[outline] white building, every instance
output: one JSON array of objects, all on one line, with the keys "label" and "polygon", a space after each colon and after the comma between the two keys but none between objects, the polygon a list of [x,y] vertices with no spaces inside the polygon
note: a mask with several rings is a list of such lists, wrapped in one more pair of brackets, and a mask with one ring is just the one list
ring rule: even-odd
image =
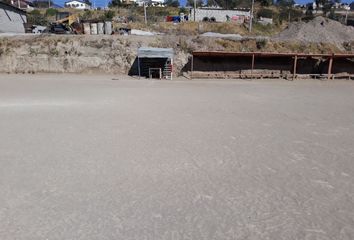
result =
[{"label": "white building", "polygon": [[123,3],[127,1],[132,2],[133,2],[139,6],[143,6],[145,2],[146,6],[164,6],[165,4],[165,0],[123,0]]},{"label": "white building", "polygon": [[69,8],[82,9],[80,10],[90,9],[91,7],[90,5],[82,1],[77,0],[73,0],[71,1],[65,2],[64,6]]},{"label": "white building", "polygon": [[[197,8],[195,11],[195,21],[204,21],[204,19],[213,19],[217,22],[225,22],[229,20],[233,21],[242,22],[249,19],[250,17],[250,10],[227,10],[221,9],[201,8]],[[190,18],[190,20],[194,20],[194,11],[195,10],[191,9]]]}]

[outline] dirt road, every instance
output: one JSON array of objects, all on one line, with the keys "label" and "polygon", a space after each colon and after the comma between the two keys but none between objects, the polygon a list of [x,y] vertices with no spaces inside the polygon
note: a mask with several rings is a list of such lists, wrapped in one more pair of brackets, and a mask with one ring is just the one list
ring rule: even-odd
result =
[{"label": "dirt road", "polygon": [[123,80],[124,77],[99,76],[69,75],[0,75],[0,240],[25,239],[174,239],[313,239],[353,240],[354,235],[354,81],[171,81]]}]

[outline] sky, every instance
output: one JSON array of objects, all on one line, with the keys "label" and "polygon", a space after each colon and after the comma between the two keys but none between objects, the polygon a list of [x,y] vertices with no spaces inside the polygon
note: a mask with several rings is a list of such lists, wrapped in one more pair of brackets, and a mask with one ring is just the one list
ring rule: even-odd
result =
[{"label": "sky", "polygon": [[[95,2],[95,6],[98,7],[103,7],[107,6],[108,2],[112,0],[92,0],[90,1]],[[54,2],[55,3],[61,6],[65,5],[63,4],[68,0],[53,0]],[[310,2],[314,2],[311,0],[295,0],[296,3],[302,4]],[[179,0],[181,6],[185,6],[186,0]],[[350,0],[342,0],[341,2],[345,3],[345,2],[349,3],[353,1]]]}]

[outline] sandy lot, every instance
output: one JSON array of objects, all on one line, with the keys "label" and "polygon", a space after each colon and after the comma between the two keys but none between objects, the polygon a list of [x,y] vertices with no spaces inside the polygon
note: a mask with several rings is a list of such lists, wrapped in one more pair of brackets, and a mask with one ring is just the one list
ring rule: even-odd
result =
[{"label": "sandy lot", "polygon": [[175,239],[260,239],[353,240],[354,234],[354,81],[185,81],[122,80],[126,77],[69,75],[0,75],[0,240],[25,239],[125,239]]}]

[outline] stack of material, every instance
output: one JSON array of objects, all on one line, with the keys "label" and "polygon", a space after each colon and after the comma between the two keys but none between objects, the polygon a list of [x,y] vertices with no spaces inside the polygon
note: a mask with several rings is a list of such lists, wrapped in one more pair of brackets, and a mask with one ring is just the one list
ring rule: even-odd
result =
[{"label": "stack of material", "polygon": [[309,22],[301,22],[291,23],[286,29],[276,36],[275,35],[274,40],[283,41],[297,41],[304,42],[327,43],[331,43],[335,45],[340,46],[345,42],[349,42],[354,40],[354,28],[350,26],[345,26],[339,22],[321,17],[317,17]]}]

